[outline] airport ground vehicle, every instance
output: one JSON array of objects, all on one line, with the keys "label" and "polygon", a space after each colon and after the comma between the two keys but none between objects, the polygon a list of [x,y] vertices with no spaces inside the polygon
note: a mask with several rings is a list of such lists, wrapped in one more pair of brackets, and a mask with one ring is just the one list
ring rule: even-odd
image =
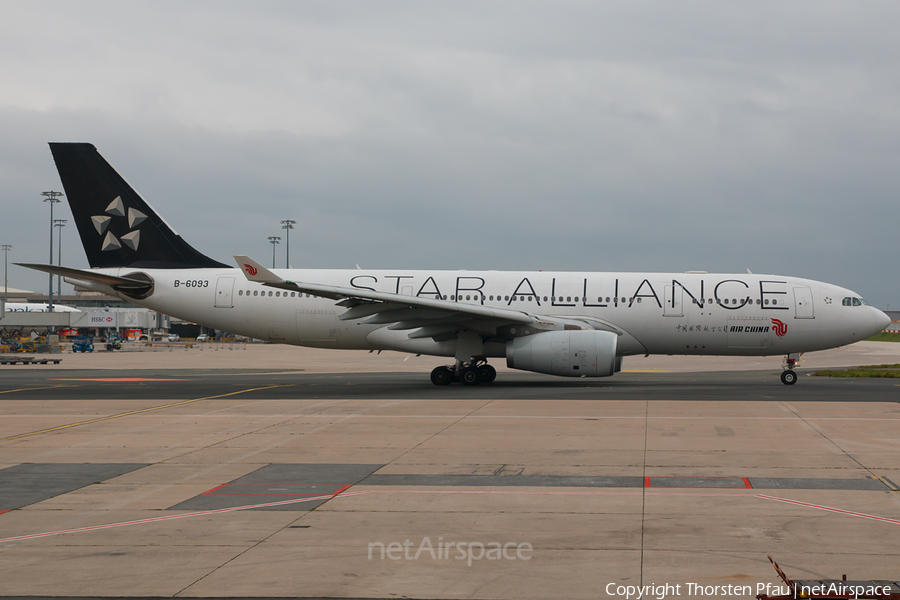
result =
[{"label": "airport ground vehicle", "polygon": [[766,585],[764,592],[762,584],[756,587],[761,592],[756,595],[757,600],[795,600],[799,598],[810,600],[900,600],[900,579],[860,580],[848,580],[846,574],[840,579],[826,578],[806,580],[793,580],[789,578],[778,564],[772,557],[767,557],[785,585],[784,587]]},{"label": "airport ground vehicle", "polygon": [[122,345],[118,337],[114,334],[107,335],[105,347],[107,351],[113,351],[122,349]]},{"label": "airport ground vehicle", "polygon": [[73,344],[72,348],[73,352],[93,352],[94,348],[93,337],[85,335],[80,335],[73,340]]}]

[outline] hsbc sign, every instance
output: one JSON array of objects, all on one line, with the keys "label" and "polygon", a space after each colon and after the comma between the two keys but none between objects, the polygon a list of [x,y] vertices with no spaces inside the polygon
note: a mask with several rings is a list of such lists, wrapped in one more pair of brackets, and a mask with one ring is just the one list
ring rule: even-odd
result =
[{"label": "hsbc sign", "polygon": [[108,328],[115,328],[117,325],[117,313],[107,312],[92,312],[88,314],[87,327]]}]

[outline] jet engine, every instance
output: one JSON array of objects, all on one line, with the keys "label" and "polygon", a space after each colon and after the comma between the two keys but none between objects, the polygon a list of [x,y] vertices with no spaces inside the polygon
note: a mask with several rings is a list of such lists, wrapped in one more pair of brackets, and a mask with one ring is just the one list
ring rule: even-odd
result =
[{"label": "jet engine", "polygon": [[516,338],[507,342],[506,353],[508,367],[518,369],[560,376],[579,377],[601,377],[610,376],[621,369],[621,358],[616,356],[617,334],[607,331],[585,330],[570,330],[568,331],[552,331]]}]

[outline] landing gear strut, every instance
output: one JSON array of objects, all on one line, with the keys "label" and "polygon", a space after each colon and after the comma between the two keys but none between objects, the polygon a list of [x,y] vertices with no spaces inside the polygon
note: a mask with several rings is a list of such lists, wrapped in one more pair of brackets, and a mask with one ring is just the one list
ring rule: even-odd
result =
[{"label": "landing gear strut", "polygon": [[476,385],[490,383],[494,381],[496,377],[496,370],[482,358],[478,358],[468,362],[458,362],[457,364],[449,366],[440,366],[434,369],[431,374],[431,380],[433,384],[438,386],[449,385],[454,382],[460,382],[466,385]]},{"label": "landing gear strut", "polygon": [[796,383],[798,377],[794,370],[798,359],[799,359],[799,353],[793,353],[786,356],[783,366],[783,370],[781,374],[781,380],[784,385],[792,385]]}]

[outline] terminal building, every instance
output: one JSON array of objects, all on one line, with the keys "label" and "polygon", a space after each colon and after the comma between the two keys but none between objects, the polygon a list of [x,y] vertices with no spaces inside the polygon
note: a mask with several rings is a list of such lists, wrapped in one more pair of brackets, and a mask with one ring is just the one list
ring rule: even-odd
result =
[{"label": "terminal building", "polygon": [[[104,335],[110,331],[141,330],[147,334],[168,332],[173,326],[172,319],[166,315],[93,291],[75,289],[74,293],[53,298],[53,312],[48,311],[48,295],[8,287],[7,294],[8,302],[0,313],[0,334],[5,336],[16,335],[44,334],[50,330],[79,329],[94,335]],[[1,295],[0,303],[4,303]]]}]

